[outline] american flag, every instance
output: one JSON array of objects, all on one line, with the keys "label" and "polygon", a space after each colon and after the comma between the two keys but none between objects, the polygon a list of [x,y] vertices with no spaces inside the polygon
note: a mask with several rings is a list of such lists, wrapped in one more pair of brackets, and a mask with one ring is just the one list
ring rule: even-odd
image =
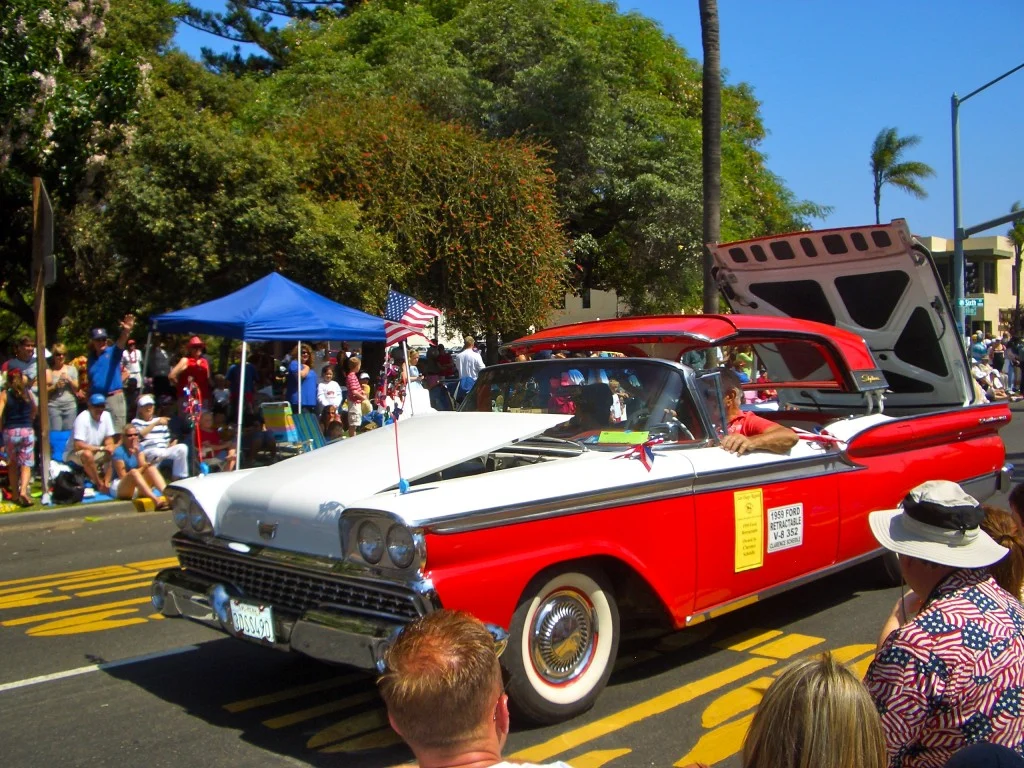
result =
[{"label": "american flag", "polygon": [[431,319],[440,316],[440,311],[413,298],[393,290],[389,290],[384,314],[386,331],[386,344],[390,346],[399,343],[410,336],[420,332]]}]

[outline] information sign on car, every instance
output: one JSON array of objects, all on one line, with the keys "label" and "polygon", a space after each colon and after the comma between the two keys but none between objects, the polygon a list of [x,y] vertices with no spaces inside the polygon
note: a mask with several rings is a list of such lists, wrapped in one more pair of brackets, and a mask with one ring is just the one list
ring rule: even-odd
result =
[{"label": "information sign on car", "polygon": [[233,625],[238,632],[247,637],[258,640],[262,640],[273,643],[275,639],[271,606],[260,606],[231,599],[230,604]]}]

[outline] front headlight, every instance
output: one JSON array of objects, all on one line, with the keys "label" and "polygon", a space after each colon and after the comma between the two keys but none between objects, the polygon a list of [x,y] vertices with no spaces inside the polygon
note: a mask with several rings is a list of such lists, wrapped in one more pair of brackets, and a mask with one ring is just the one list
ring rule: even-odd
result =
[{"label": "front headlight", "polygon": [[172,518],[177,528],[181,530],[185,530],[189,523],[189,509],[191,500],[189,495],[182,493],[173,493]]},{"label": "front headlight", "polygon": [[379,563],[383,555],[385,547],[384,539],[378,526],[374,522],[364,521],[359,527],[357,535],[357,544],[359,553],[368,563],[375,564]]},{"label": "front headlight", "polygon": [[412,564],[415,554],[415,547],[412,535],[404,525],[394,525],[388,530],[387,539],[387,549],[389,557],[396,568],[407,568]]},{"label": "front headlight", "polygon": [[204,511],[196,501],[191,500],[188,516],[189,524],[192,530],[196,533],[201,533],[208,530],[212,527]]}]

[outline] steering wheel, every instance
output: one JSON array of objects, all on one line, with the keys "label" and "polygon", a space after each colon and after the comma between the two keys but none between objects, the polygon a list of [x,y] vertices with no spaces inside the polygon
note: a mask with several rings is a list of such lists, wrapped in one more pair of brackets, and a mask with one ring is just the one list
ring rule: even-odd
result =
[{"label": "steering wheel", "polygon": [[636,430],[646,422],[650,415],[649,409],[645,408],[641,408],[629,417],[626,423],[626,429],[630,431]]}]

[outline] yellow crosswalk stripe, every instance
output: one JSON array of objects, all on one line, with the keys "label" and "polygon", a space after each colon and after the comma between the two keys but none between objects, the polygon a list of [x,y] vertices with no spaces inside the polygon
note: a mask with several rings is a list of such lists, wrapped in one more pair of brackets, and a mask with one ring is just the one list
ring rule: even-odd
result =
[{"label": "yellow crosswalk stripe", "polygon": [[701,723],[704,728],[715,728],[738,715],[756,707],[760,702],[766,690],[773,681],[773,677],[761,677],[741,687],[728,692],[719,697],[706,708],[702,714]]},{"label": "yellow crosswalk stripe", "polygon": [[373,730],[373,732],[389,724],[387,712],[382,709],[376,709],[346,719],[320,731],[312,736],[308,741],[306,747],[314,749],[326,745]]},{"label": "yellow crosswalk stripe", "polygon": [[302,710],[291,714],[273,718],[263,721],[264,725],[272,729],[280,729],[324,715],[343,710],[358,704],[365,703],[369,701],[379,700],[376,690],[372,690],[346,697],[338,700]]},{"label": "yellow crosswalk stripe", "polygon": [[74,571],[23,578],[4,581],[0,581],[0,588],[16,585],[28,585],[43,581],[57,581],[78,578],[90,578],[108,571],[112,568],[119,568],[122,566],[105,566]]},{"label": "yellow crosswalk stripe", "polygon": [[60,576],[42,580],[32,583],[0,590],[0,595],[14,594],[29,589],[51,588],[76,585],[90,582],[99,579],[115,577],[128,577],[137,576],[139,572],[120,566],[113,566],[89,574],[70,577]]},{"label": "yellow crosswalk stripe", "polygon": [[0,626],[17,626],[63,618],[69,616],[77,616],[116,608],[146,604],[151,602],[149,597],[140,597],[126,600],[69,610],[12,619],[0,622]]},{"label": "yellow crosswalk stripe", "polygon": [[777,659],[787,659],[804,652],[810,648],[825,642],[824,638],[803,635],[798,633],[792,633],[754,649],[750,653],[761,656],[766,656]]},{"label": "yellow crosswalk stripe", "polygon": [[702,695],[730,684],[777,663],[771,660],[756,658],[748,660],[625,709],[577,729],[569,731],[538,745],[521,750],[513,755],[513,759],[529,762],[542,762],[554,756],[624,728],[649,717],[662,713],[686,703]]},{"label": "yellow crosswalk stripe", "polygon": [[69,600],[70,596],[53,595],[49,589],[40,589],[42,590],[21,591],[14,594],[0,597],[0,610],[23,607],[29,607],[44,604]]},{"label": "yellow crosswalk stripe", "polygon": [[367,679],[365,675],[355,674],[349,674],[309,684],[281,690],[274,693],[229,703],[223,706],[226,711],[236,713],[297,698],[308,694],[342,686],[363,679]]},{"label": "yellow crosswalk stripe", "polygon": [[116,577],[89,581],[72,585],[58,587],[62,591],[74,591],[80,589],[85,589],[113,584],[130,580],[136,580],[144,578],[151,580],[154,578],[158,571],[144,572],[140,572],[132,570],[125,574]]},{"label": "yellow crosswalk stripe", "polygon": [[29,629],[26,634],[36,637],[50,637],[101,631],[146,623],[146,619],[138,616],[134,616],[130,618],[115,618],[137,613],[137,609],[127,608],[128,609],[115,610],[79,615],[49,622]]},{"label": "yellow crosswalk stripe", "polygon": [[740,652],[746,651],[756,646],[781,636],[783,632],[779,630],[762,630],[755,627],[715,643],[715,647]]},{"label": "yellow crosswalk stripe", "polygon": [[122,585],[89,590],[75,593],[75,597],[87,597],[124,591],[129,591],[142,588],[147,588],[151,586],[152,580],[148,579],[146,580]]},{"label": "yellow crosswalk stripe", "polygon": [[[337,753],[352,752],[370,749],[378,749],[402,743],[401,737],[391,729],[387,727],[346,740],[321,749],[320,753]],[[393,768],[418,768],[413,763],[406,766],[396,766]]]},{"label": "yellow crosswalk stripe", "polygon": [[695,746],[690,751],[674,764],[675,768],[679,768],[698,762],[711,765],[726,759],[739,751],[753,718],[753,713],[702,735]]},{"label": "yellow crosswalk stripe", "polygon": [[580,756],[572,758],[572,768],[600,768],[605,765],[620,757],[632,753],[631,749],[625,748],[623,749],[615,749],[592,751]]}]

